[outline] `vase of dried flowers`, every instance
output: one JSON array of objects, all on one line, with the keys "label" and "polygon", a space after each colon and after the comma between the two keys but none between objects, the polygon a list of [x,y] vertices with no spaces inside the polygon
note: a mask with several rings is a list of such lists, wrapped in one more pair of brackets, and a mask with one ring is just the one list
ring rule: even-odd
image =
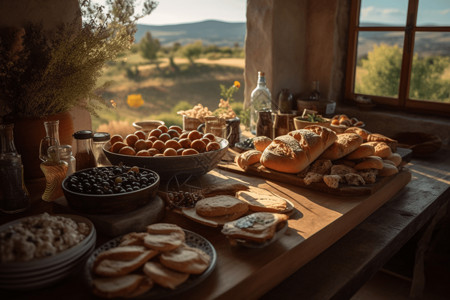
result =
[{"label": "vase of dried flowers", "polygon": [[[136,21],[141,17],[150,14],[157,4],[155,1],[145,0],[142,14],[134,15],[133,0],[117,0],[107,1],[109,10],[88,0],[82,0],[75,4],[76,9],[69,19],[51,26],[30,16],[30,20],[21,20],[15,24],[1,24],[0,29],[0,122],[15,123],[16,146],[22,155],[26,177],[31,178],[37,175],[34,171],[30,171],[38,158],[38,143],[45,135],[43,123],[47,120],[60,120],[60,141],[64,144],[71,144],[71,136],[73,132],[73,125],[69,112],[73,107],[81,107],[96,115],[95,110],[108,102],[100,94],[102,87],[97,87],[97,79],[101,75],[105,63],[113,60],[121,53],[130,48],[136,31]],[[51,14],[63,14],[60,10],[52,10],[52,5],[42,0],[47,13],[42,12],[41,19],[51,18]],[[17,7],[29,5],[39,5],[30,0],[19,3]],[[65,135],[66,128],[71,134]],[[26,162],[33,162],[29,167]]]}]

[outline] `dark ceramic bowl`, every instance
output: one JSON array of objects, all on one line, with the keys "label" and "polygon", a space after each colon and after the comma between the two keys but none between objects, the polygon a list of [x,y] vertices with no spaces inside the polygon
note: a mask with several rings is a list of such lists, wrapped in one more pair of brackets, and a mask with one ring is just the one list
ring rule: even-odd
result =
[{"label": "dark ceramic bowl", "polygon": [[[147,172],[153,173],[157,180],[152,184],[141,189],[134,191],[121,193],[97,195],[95,194],[86,194],[72,191],[68,187],[68,181],[70,177],[65,178],[62,183],[62,188],[66,199],[71,209],[88,214],[120,214],[132,211],[148,204],[151,200],[155,198],[160,182],[160,177],[156,172],[146,169]],[[84,172],[90,169],[84,169],[73,174]],[[112,168],[110,167],[99,167],[102,168]],[[145,169],[140,168],[141,171]]]},{"label": "dark ceramic bowl", "polygon": [[155,157],[135,156],[125,155],[112,152],[108,150],[111,146],[109,142],[104,145],[103,151],[110,162],[114,165],[118,165],[122,163],[128,166],[137,166],[141,168],[149,169],[157,172],[163,181],[168,181],[174,176],[178,176],[182,177],[189,176],[197,176],[205,174],[216,166],[227,151],[229,145],[227,139],[216,138],[222,148],[215,150],[194,155],[180,156]]}]

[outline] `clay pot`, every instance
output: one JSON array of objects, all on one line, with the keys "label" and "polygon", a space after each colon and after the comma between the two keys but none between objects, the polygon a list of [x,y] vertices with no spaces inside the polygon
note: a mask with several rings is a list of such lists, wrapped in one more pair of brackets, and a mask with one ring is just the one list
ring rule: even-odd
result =
[{"label": "clay pot", "polygon": [[69,112],[66,112],[58,114],[52,115],[41,118],[20,118],[15,120],[14,125],[14,141],[18,152],[22,157],[22,161],[24,168],[24,175],[25,179],[35,179],[45,177],[40,168],[41,161],[39,158],[39,148],[41,139],[45,137],[46,134],[44,126],[44,122],[47,121],[59,120],[59,136],[61,145],[72,145],[72,136],[74,129],[72,117]]}]

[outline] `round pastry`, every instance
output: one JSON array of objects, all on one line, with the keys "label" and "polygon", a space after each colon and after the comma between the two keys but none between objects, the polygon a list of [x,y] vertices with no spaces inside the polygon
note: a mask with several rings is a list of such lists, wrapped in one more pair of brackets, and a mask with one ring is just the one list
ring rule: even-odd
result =
[{"label": "round pastry", "polygon": [[113,135],[110,139],[110,144],[112,145],[116,143],[117,142],[123,142],[123,137],[121,135],[117,134]]},{"label": "round pastry", "polygon": [[169,129],[167,132],[167,134],[168,134],[172,137],[170,138],[179,137],[180,133],[177,131],[173,129]]},{"label": "round pastry", "polygon": [[180,126],[176,125],[171,125],[169,128],[169,130],[176,130],[179,134],[179,136],[182,132],[182,128]]},{"label": "round pastry", "polygon": [[128,145],[123,142],[117,141],[119,142],[114,143],[111,148],[110,151],[115,153],[119,153],[120,149]]},{"label": "round pastry", "polygon": [[136,153],[136,152],[133,147],[128,146],[124,146],[126,147],[122,147],[119,151],[119,154],[130,155],[135,155]]},{"label": "round pastry", "polygon": [[146,145],[146,149],[149,149],[153,147],[153,142],[150,140],[146,140],[144,141]]},{"label": "round pastry", "polygon": [[188,138],[192,141],[197,140],[195,139],[199,139],[203,136],[202,135],[199,131],[195,130],[193,130],[188,133]]},{"label": "round pastry", "polygon": [[170,252],[165,252],[160,255],[160,262],[165,266],[169,268],[183,273],[194,274],[201,274],[206,270],[209,265],[210,261],[210,256],[206,253],[200,249],[187,246],[188,245],[183,245]]},{"label": "round pastry", "polygon": [[182,148],[181,144],[178,142],[174,140],[168,140],[165,142],[165,146],[168,148],[172,148],[176,150],[180,149],[181,148]]},{"label": "round pastry", "polygon": [[206,151],[210,151],[219,150],[220,148],[220,144],[214,141],[212,141],[208,143],[206,147]]},{"label": "round pastry", "polygon": [[167,148],[167,150],[166,148],[163,154],[165,156],[177,156],[177,151],[175,149],[171,148]]},{"label": "round pastry", "polygon": [[150,154],[148,150],[144,149],[145,150],[141,150],[136,153],[136,156],[150,156]]},{"label": "round pastry", "polygon": [[175,151],[177,151],[177,155],[179,156],[182,155],[182,154],[185,149],[186,148],[180,148]]},{"label": "round pastry", "polygon": [[152,148],[148,149],[148,151],[150,156],[155,156],[156,154],[160,154],[160,151],[158,149],[154,148]]},{"label": "round pastry", "polygon": [[147,148],[147,144],[143,139],[139,139],[135,144],[134,147],[137,152],[141,150],[146,150]]},{"label": "round pastry", "polygon": [[137,131],[133,133],[135,134],[135,135],[139,137],[139,139],[141,139],[145,140],[146,138],[146,133],[144,131],[140,130]]},{"label": "round pastry", "polygon": [[373,169],[377,169],[379,170],[383,169],[383,162],[381,158],[377,156],[370,156],[366,158],[361,162],[356,165],[355,165],[354,169],[357,170]]},{"label": "round pastry", "polygon": [[182,153],[183,157],[185,155],[193,155],[198,154],[200,153],[196,150],[192,148],[188,148],[190,149],[185,149]]},{"label": "round pastry", "polygon": [[153,148],[157,149],[161,154],[166,148],[166,146],[164,142],[160,140],[156,140],[153,144]]},{"label": "round pastry", "polygon": [[207,138],[211,141],[215,141],[215,137],[214,134],[210,133],[206,133],[203,137]]},{"label": "round pastry", "polygon": [[187,138],[183,138],[178,141],[179,143],[182,147],[188,149],[186,148],[190,148],[191,144],[191,140]]},{"label": "round pastry", "polygon": [[236,161],[239,166],[243,169],[247,169],[250,165],[254,164],[260,161],[262,153],[261,151],[254,149],[253,149],[242,153],[237,156],[236,157]]},{"label": "round pastry", "polygon": [[133,134],[130,134],[126,136],[125,141],[128,146],[133,147],[134,147],[135,143],[139,140],[139,137],[137,135]]},{"label": "round pastry", "polygon": [[379,170],[378,175],[383,177],[390,176],[394,175],[398,173],[398,168],[395,166],[387,163],[383,163],[383,168]]},{"label": "round pastry", "polygon": [[149,136],[148,139],[149,140],[153,142],[154,142],[159,139],[155,136]]},{"label": "round pastry", "polygon": [[159,137],[163,132],[159,129],[153,129],[151,132],[150,130],[149,137],[152,136]]},{"label": "round pastry", "polygon": [[206,146],[204,142],[199,139],[195,140],[191,143],[191,148],[192,148],[196,150],[200,153],[205,152],[206,148]]},{"label": "round pastry", "polygon": [[171,139],[171,136],[167,133],[163,133],[158,137],[161,141],[165,142]]},{"label": "round pastry", "polygon": [[160,125],[156,128],[162,131],[162,133],[167,133],[168,131],[168,127],[165,125]]}]

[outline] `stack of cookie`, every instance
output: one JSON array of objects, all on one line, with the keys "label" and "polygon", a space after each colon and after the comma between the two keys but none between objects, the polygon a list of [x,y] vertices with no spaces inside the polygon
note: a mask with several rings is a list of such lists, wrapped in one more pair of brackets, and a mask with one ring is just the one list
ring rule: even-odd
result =
[{"label": "stack of cookie", "polygon": [[93,292],[100,297],[108,298],[123,297],[132,298],[143,294],[150,290],[155,283],[165,288],[174,289],[188,279],[191,274],[202,274],[208,267],[211,260],[210,256],[202,250],[188,246],[185,242],[185,230],[174,224],[158,223],[147,226],[147,232],[134,232],[123,236],[119,245],[100,253],[94,261],[92,272],[97,277],[93,279]]}]

